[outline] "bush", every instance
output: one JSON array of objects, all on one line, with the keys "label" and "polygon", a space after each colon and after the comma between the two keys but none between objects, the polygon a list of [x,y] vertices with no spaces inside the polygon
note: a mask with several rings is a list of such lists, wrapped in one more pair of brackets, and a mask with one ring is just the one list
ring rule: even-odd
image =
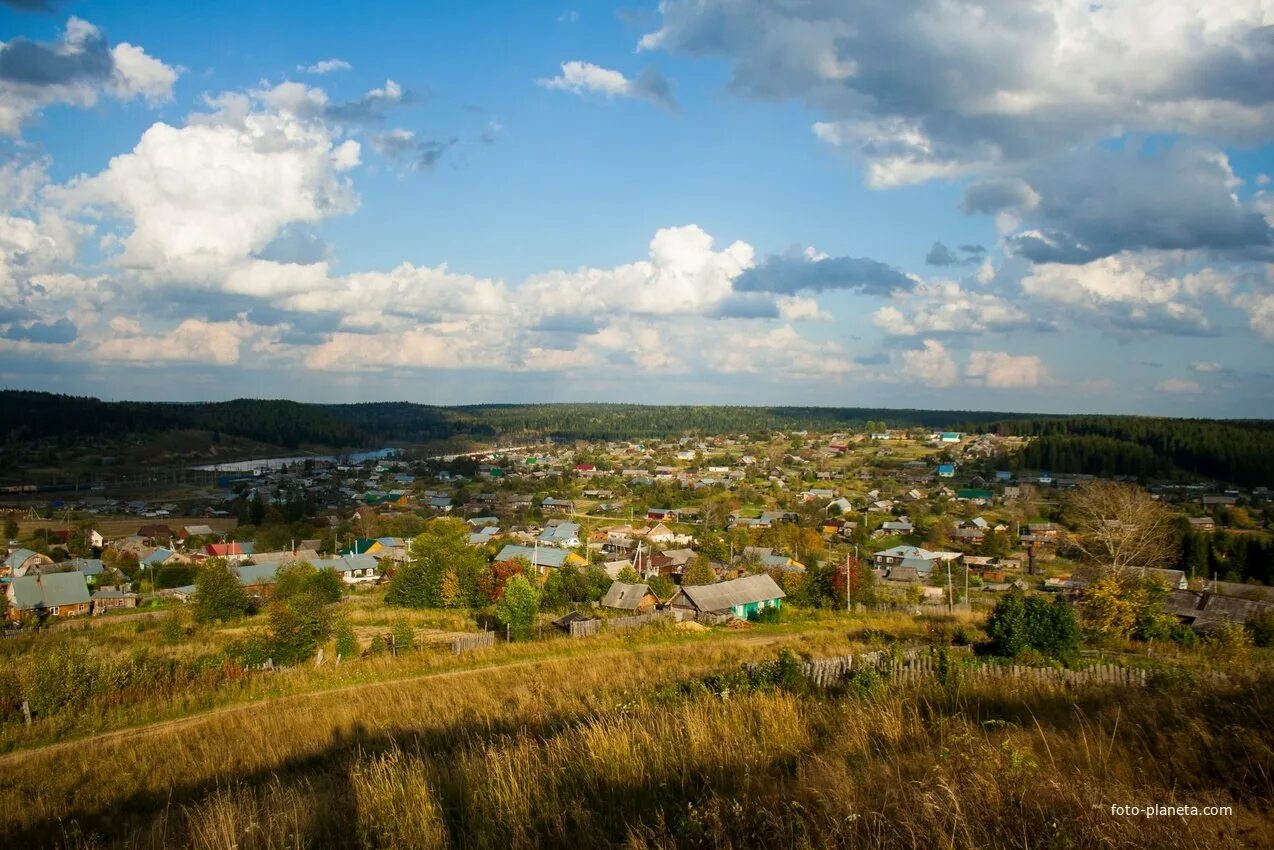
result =
[{"label": "bush", "polygon": [[357,655],[359,651],[359,644],[351,626],[346,622],[342,622],[337,628],[335,634],[335,652],[339,658],[351,658]]},{"label": "bush", "polygon": [[1026,597],[1019,589],[1013,589],[998,602],[987,623],[987,629],[995,655],[1014,658],[1030,648],[1052,658],[1064,659],[1074,654],[1079,646],[1079,631],[1072,607],[1060,596],[1049,602],[1039,596]]},{"label": "bush", "polygon": [[1246,627],[1254,645],[1258,647],[1267,647],[1274,646],[1274,611],[1267,608],[1247,623]]},{"label": "bush", "polygon": [[518,575],[509,579],[505,587],[504,597],[495,605],[495,615],[507,628],[511,637],[515,639],[525,639],[530,637],[539,608],[539,593],[524,576]]},{"label": "bush", "polygon": [[343,584],[338,573],[329,567],[320,571],[307,562],[299,562],[281,567],[277,573],[274,594],[276,598],[289,598],[299,594],[306,593],[325,603],[333,603],[339,601],[342,594]]},{"label": "bush", "polygon": [[196,588],[194,607],[195,618],[202,622],[223,622],[239,618],[249,609],[249,600],[237,577],[223,559],[209,559],[200,568],[195,582]]},{"label": "bush", "polygon": [[307,593],[300,593],[288,599],[275,600],[268,608],[268,613],[272,656],[278,664],[296,664],[313,657],[321,643],[327,639],[331,632],[331,613],[327,605],[317,598]]}]

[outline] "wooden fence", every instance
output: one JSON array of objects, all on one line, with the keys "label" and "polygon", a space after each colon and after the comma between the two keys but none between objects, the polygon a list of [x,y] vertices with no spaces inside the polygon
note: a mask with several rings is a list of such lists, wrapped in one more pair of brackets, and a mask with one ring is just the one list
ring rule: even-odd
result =
[{"label": "wooden fence", "polygon": [[490,631],[484,631],[472,634],[455,636],[451,641],[451,650],[453,654],[458,655],[474,650],[493,647],[495,640],[495,633]]},{"label": "wooden fence", "polygon": [[[1146,669],[1103,664],[1077,669],[1007,665],[974,661],[967,656],[954,655],[949,662],[951,674],[965,681],[976,682],[1010,679],[1069,686],[1100,685],[1127,687],[1141,687],[1146,685],[1150,674]],[[899,655],[878,651],[803,662],[803,674],[819,687],[828,687],[844,680],[858,670],[868,669],[887,674],[892,680],[904,683],[917,683],[936,676],[940,667],[939,655],[925,650],[910,650]],[[1206,671],[1203,677],[1220,680],[1225,675],[1217,671]]]},{"label": "wooden fence", "polygon": [[642,627],[656,621],[676,619],[672,611],[662,610],[646,614],[623,617],[577,621],[570,624],[570,636],[574,638],[592,636],[597,634],[604,629],[615,631],[627,630]]}]

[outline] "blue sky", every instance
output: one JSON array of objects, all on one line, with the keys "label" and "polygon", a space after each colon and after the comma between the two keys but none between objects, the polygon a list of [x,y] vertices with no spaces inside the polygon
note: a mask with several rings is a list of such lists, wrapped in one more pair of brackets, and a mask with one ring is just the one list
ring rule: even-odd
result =
[{"label": "blue sky", "polygon": [[572,400],[811,404],[1270,417],[1274,404],[1274,22],[1259,1],[1209,0],[1178,9],[1155,4],[1156,32],[1144,33],[1150,2],[915,0],[886,9],[873,2],[718,0],[639,5],[226,3],[213,6],[0,0],[0,378],[4,385],[120,398],[195,399],[244,396],[441,402]]}]

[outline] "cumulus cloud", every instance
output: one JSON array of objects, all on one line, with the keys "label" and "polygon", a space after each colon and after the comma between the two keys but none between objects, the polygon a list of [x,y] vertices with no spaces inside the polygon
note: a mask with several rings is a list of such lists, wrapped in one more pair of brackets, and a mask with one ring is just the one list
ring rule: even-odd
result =
[{"label": "cumulus cloud", "polygon": [[953,250],[941,242],[935,242],[926,255],[925,260],[927,265],[943,267],[975,265],[983,261],[985,254],[985,248],[980,245],[962,245]]},{"label": "cumulus cloud", "polygon": [[905,378],[935,387],[945,387],[953,385],[957,379],[958,372],[956,364],[943,344],[936,340],[928,339],[923,341],[923,347],[919,349],[902,351],[900,357],[902,365],[900,371]]},{"label": "cumulus cloud", "polygon": [[369,90],[358,98],[350,101],[331,103],[326,106],[324,113],[325,117],[334,121],[355,124],[378,122],[384,119],[389,109],[409,102],[411,98],[409,93],[393,80],[389,78],[383,86]]},{"label": "cumulus cloud", "polygon": [[1220,363],[1212,361],[1205,361],[1201,362],[1197,361],[1190,364],[1191,371],[1202,373],[1215,373],[1223,371],[1223,367]]},{"label": "cumulus cloud", "polygon": [[1033,388],[1038,386],[1045,380],[1045,371],[1039,357],[1032,355],[1012,355],[1004,352],[982,351],[972,351],[970,356],[965,375],[991,388]]},{"label": "cumulus cloud", "polygon": [[[197,319],[186,319],[166,333],[139,335],[117,335],[99,342],[92,354],[98,360],[141,364],[179,361],[232,365],[239,363],[241,343],[248,337],[263,330],[243,321],[229,322],[208,322]],[[114,330],[133,330],[128,326],[115,326]]]},{"label": "cumulus cloud", "polygon": [[1155,386],[1159,391],[1177,394],[1197,394],[1201,392],[1202,388],[1198,382],[1185,379],[1173,378],[1161,381]]},{"label": "cumulus cloud", "polygon": [[1011,251],[1035,262],[1084,263],[1128,250],[1202,250],[1239,259],[1250,258],[1274,260],[1274,227],[1260,212],[1234,195],[1236,177],[1226,157],[1213,149],[1180,143],[1164,151],[1086,151],[1049,159],[1028,169],[1030,185],[1021,184],[1028,197],[993,205],[987,197],[971,205],[970,196],[981,183],[966,190],[965,210],[991,213],[1012,208],[1027,228],[1006,239]]},{"label": "cumulus cloud", "polygon": [[561,63],[561,73],[555,77],[538,79],[537,84],[546,88],[566,91],[577,95],[598,94],[608,98],[628,97],[646,100],[666,108],[675,109],[676,103],[671,92],[671,85],[654,66],[648,66],[634,79],[628,78],[621,72],[579,60],[573,60]]},{"label": "cumulus cloud", "polygon": [[911,293],[898,292],[891,303],[878,309],[873,315],[874,325],[891,336],[905,336],[951,334],[977,334],[1018,329],[1045,330],[1052,328],[1049,324],[1033,317],[1017,305],[997,294],[971,290],[954,281],[940,280],[920,281]]},{"label": "cumulus cloud", "polygon": [[349,62],[336,58],[331,58],[308,65],[298,65],[297,70],[310,74],[321,75],[325,75],[336,71],[351,70],[352,66]]},{"label": "cumulus cloud", "polygon": [[881,262],[868,258],[789,255],[768,256],[762,263],[745,271],[736,283],[738,291],[787,293],[841,290],[876,295],[886,295],[896,290],[910,288],[915,284],[913,279]]},{"label": "cumulus cloud", "polygon": [[290,223],[318,221],[328,216],[353,211],[358,201],[346,173],[359,163],[359,144],[352,140],[340,141],[329,125],[309,115],[310,105],[323,100],[319,92],[287,84],[247,96],[234,95],[212,100],[213,111],[194,114],[182,128],[158,122],[146,131],[132,151],[113,158],[106,170],[94,176],[78,179],[53,195],[69,210],[99,209],[119,218],[125,229],[116,263],[151,280],[178,280],[199,283],[216,282],[231,266],[262,250]]},{"label": "cumulus cloud", "polygon": [[993,0],[921,0],[901,6],[860,1],[824,0],[778,4],[761,0],[668,0],[660,5],[661,24],[639,41],[639,49],[726,59],[734,91],[762,99],[799,99],[824,117],[815,132],[864,160],[870,184],[882,186],[946,177],[1027,160],[1098,139],[1134,132],[1195,134],[1244,143],[1262,135],[1274,124],[1274,90],[1270,89],[1269,9],[1262,4],[1215,0],[1171,8],[1154,5],[1154,37],[1145,36],[1149,2],[1092,4],[1085,0],[1028,0],[1007,4]]},{"label": "cumulus cloud", "polygon": [[17,136],[23,124],[48,105],[58,103],[84,107],[94,106],[103,93],[121,101],[139,97],[152,106],[169,100],[179,71],[148,55],[142,48],[126,43],[111,46],[96,26],[72,16],[57,41],[39,42],[19,37],[0,43],[0,134]]}]

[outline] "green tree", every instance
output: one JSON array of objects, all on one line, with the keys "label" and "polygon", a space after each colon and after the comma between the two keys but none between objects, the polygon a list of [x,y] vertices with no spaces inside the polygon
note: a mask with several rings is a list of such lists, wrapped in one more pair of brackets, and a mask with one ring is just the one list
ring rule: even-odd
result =
[{"label": "green tree", "polygon": [[268,606],[268,614],[272,656],[276,662],[284,664],[295,664],[311,658],[331,633],[332,619],[330,607],[312,594],[303,592],[286,599],[276,599]]},{"label": "green tree", "polygon": [[310,563],[302,561],[283,566],[277,571],[274,592],[275,598],[288,598],[303,593],[310,593],[324,603],[333,603],[340,600],[343,585],[338,573],[329,567],[319,571]]},{"label": "green tree", "polygon": [[639,573],[630,565],[621,568],[617,577],[619,581],[632,584],[640,583],[642,579]]},{"label": "green tree", "polygon": [[448,569],[443,572],[439,586],[439,601],[442,607],[450,608],[459,606],[463,600],[459,580],[454,570]]},{"label": "green tree", "polygon": [[1072,606],[1063,598],[1057,597],[1050,602],[1043,597],[1035,595],[1028,597],[1015,588],[999,600],[988,621],[987,628],[995,654],[1012,658],[1027,649],[1033,649],[1051,657],[1064,659],[1073,655],[1079,648],[1080,633]]},{"label": "green tree", "polygon": [[242,616],[249,609],[249,601],[246,593],[235,574],[223,559],[213,558],[202,562],[195,580],[196,591],[194,606],[195,618],[202,622],[225,622]]},{"label": "green tree", "polygon": [[717,583],[718,577],[712,566],[707,560],[700,557],[695,557],[686,568],[683,577],[682,584],[691,586]]},{"label": "green tree", "polygon": [[338,657],[343,658],[351,658],[357,655],[359,651],[359,645],[353,629],[348,622],[342,621],[335,630],[335,650]]},{"label": "green tree", "polygon": [[515,575],[506,583],[504,595],[495,607],[496,617],[508,627],[510,635],[515,639],[524,639],[530,637],[539,611],[540,594],[525,576]]},{"label": "green tree", "polygon": [[4,532],[6,541],[16,540],[20,532],[19,525],[13,513],[6,514]]},{"label": "green tree", "polygon": [[648,585],[652,593],[662,602],[668,601],[677,591],[677,587],[673,581],[669,578],[664,576],[654,576],[648,581]]},{"label": "green tree", "polygon": [[452,518],[439,518],[430,521],[423,532],[413,540],[409,548],[410,561],[395,573],[386,595],[386,603],[418,608],[443,608],[443,578],[448,570],[454,573],[458,586],[452,605],[472,606],[479,601],[479,579],[486,570],[486,557],[482,551],[468,545],[468,527],[463,521]]},{"label": "green tree", "polygon": [[394,623],[392,631],[396,651],[407,651],[413,648],[415,643],[415,631],[410,622],[404,618],[400,618]]}]

